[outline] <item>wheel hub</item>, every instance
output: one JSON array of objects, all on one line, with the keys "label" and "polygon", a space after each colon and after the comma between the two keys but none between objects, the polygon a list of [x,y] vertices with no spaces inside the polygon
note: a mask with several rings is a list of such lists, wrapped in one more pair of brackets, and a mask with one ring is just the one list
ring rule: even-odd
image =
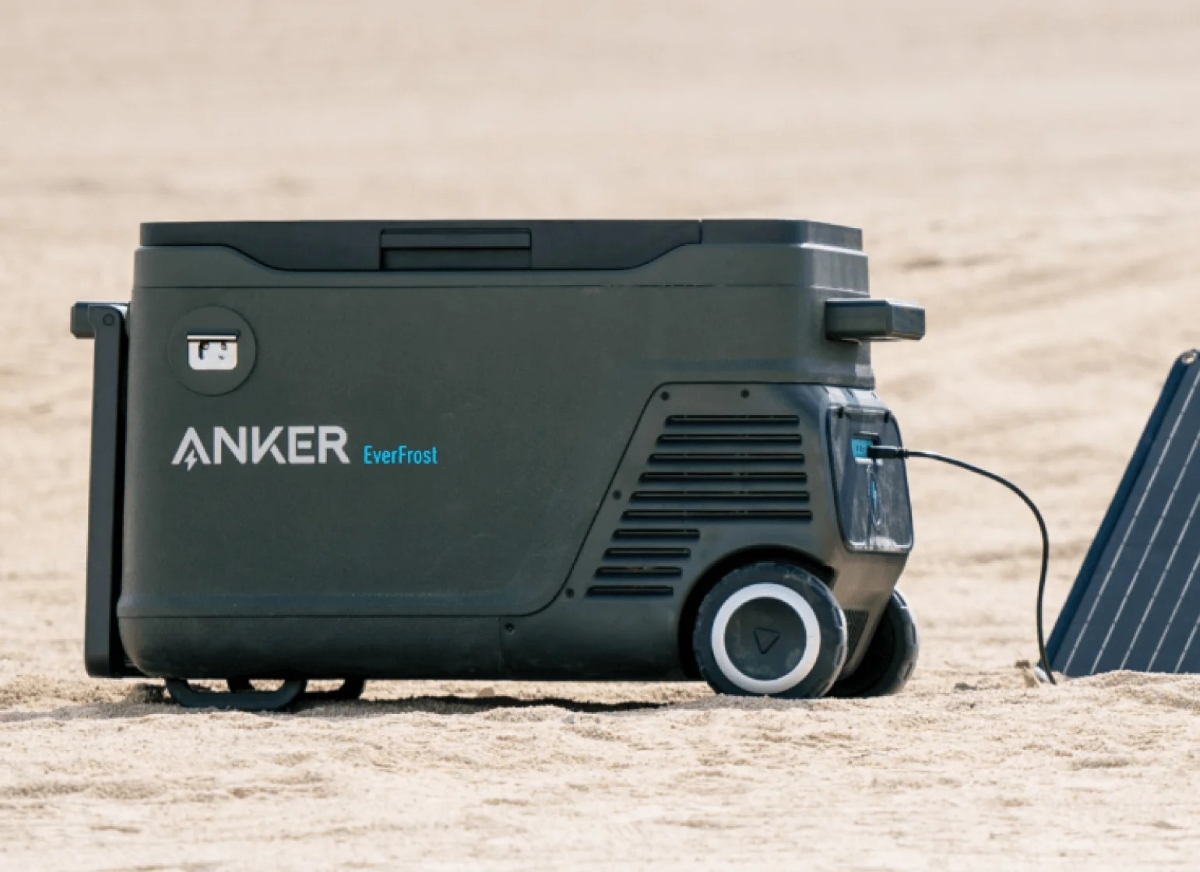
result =
[{"label": "wheel hub", "polygon": [[805,650],[807,638],[802,620],[793,608],[778,599],[762,597],[747,602],[733,612],[725,629],[725,647],[731,662],[741,673],[758,680],[778,679],[792,671],[799,662]]},{"label": "wheel hub", "polygon": [[712,653],[718,667],[728,680],[747,693],[772,694],[788,691],[806,678],[816,663],[821,645],[820,627],[812,606],[796,591],[783,585],[768,582],[750,585],[737,591],[724,601],[714,617],[711,635]]}]

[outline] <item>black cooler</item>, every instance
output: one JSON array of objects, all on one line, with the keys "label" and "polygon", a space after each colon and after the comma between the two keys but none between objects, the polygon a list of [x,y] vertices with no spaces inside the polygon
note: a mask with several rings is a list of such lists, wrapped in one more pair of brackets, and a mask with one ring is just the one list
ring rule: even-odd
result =
[{"label": "black cooler", "polygon": [[921,337],[924,313],[913,305],[870,299],[859,230],[803,221],[685,221],[269,222],[143,224],[130,303],[77,303],[71,331],[96,341],[85,664],[93,676],[164,676],[186,697],[191,679],[227,679],[234,693],[205,695],[238,706],[255,695],[249,680],[369,679],[462,678],[673,680],[706,677],[718,691],[796,696],[890,692],[904,682],[915,658],[915,626],[895,587],[913,542],[904,464],[871,461],[870,443],[900,444],[896,421],[873,390],[870,340]]}]

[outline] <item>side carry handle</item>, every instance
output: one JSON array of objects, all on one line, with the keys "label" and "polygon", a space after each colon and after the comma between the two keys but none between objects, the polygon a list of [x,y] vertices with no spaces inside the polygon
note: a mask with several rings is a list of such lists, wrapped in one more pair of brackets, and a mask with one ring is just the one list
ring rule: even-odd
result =
[{"label": "side carry handle", "polygon": [[831,340],[854,342],[889,340],[919,340],[925,336],[925,310],[919,305],[900,301],[867,299],[839,299],[826,301],[824,313],[825,336]]}]

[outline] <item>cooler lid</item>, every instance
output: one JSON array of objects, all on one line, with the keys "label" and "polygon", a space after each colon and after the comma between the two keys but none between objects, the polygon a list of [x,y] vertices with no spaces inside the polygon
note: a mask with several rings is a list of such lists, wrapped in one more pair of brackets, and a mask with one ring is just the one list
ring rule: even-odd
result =
[{"label": "cooler lid", "polygon": [[592,220],[177,222],[146,223],[141,225],[142,246],[227,246],[275,269],[331,271],[521,269],[541,270],[626,269],[645,264],[680,246],[692,244],[818,244],[861,251],[861,230],[800,220],[719,220]]}]

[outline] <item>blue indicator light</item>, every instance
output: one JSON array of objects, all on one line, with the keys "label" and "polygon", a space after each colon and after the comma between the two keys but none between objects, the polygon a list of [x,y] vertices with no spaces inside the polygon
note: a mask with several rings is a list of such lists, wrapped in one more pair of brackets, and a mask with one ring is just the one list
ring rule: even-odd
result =
[{"label": "blue indicator light", "polygon": [[857,459],[868,459],[868,450],[874,444],[873,440],[864,438],[855,438],[851,440],[852,454]]}]

